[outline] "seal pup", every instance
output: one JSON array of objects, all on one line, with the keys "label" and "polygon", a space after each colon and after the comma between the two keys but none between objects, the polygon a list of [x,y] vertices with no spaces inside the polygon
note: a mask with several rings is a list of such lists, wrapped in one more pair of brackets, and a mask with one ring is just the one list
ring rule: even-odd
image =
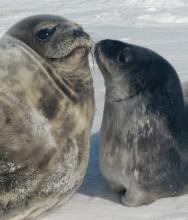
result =
[{"label": "seal pup", "polygon": [[148,49],[114,40],[103,40],[96,45],[95,52],[96,59],[105,81],[106,91],[105,104],[101,129],[100,164],[101,170],[104,176],[107,180],[111,188],[117,191],[126,190],[126,192],[122,199],[123,203],[128,206],[138,206],[151,203],[159,198],[180,195],[188,192],[187,184],[188,182],[188,127],[187,116],[180,82],[176,72],[172,66],[162,57],[156,53]]},{"label": "seal pup", "polygon": [[13,220],[30,219],[35,219],[48,210],[65,202],[79,187],[84,177],[88,162],[88,147],[94,109],[94,102],[93,85],[88,60],[88,56],[91,46],[91,40],[89,35],[85,32],[81,26],[65,19],[59,16],[47,15],[36,15],[24,19],[16,24],[6,32],[0,41],[0,127],[1,125],[0,139],[0,219],[9,219]]}]

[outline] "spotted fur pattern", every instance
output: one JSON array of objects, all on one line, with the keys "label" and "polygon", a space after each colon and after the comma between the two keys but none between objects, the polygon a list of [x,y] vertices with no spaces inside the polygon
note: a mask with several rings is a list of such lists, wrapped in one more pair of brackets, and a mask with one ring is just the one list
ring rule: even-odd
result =
[{"label": "spotted fur pattern", "polygon": [[[69,84],[73,83],[72,90],[76,91],[77,96],[75,100],[72,99],[59,88],[50,75],[49,71],[57,73],[55,68],[51,65],[47,65],[45,60],[28,46],[20,41],[11,37],[6,35],[0,42],[0,146],[0,219],[6,220],[7,219],[17,220],[26,219],[35,219],[42,214],[51,208],[65,202],[81,184],[85,173],[88,161],[88,147],[90,131],[93,118],[93,113],[94,105],[92,81],[88,63],[84,69],[80,68],[78,71],[79,75],[78,79],[72,77],[72,80],[66,79]],[[87,75],[87,77],[81,77]]]}]

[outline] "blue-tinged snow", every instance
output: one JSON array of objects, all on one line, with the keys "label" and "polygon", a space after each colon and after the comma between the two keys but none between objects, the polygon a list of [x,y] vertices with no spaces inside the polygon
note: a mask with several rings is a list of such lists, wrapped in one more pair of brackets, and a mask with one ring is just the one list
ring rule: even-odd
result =
[{"label": "blue-tinged snow", "polygon": [[[58,14],[79,23],[90,33],[93,38],[94,42],[106,38],[110,38],[122,40],[131,43],[137,44],[148,47],[158,52],[171,62],[177,71],[182,81],[188,81],[188,0],[24,0],[0,0],[0,36],[13,24],[24,17],[34,14],[48,13],[53,14]],[[128,208],[123,206],[120,201],[120,195],[112,192],[107,185],[100,173],[98,162],[99,132],[102,118],[104,99],[104,85],[102,77],[96,65],[91,58],[91,68],[95,87],[96,107],[96,111],[91,140],[91,144],[90,161],[87,174],[81,188],[66,205],[43,218],[43,220],[188,220],[188,195],[172,198],[161,199],[150,205],[137,208]]]}]

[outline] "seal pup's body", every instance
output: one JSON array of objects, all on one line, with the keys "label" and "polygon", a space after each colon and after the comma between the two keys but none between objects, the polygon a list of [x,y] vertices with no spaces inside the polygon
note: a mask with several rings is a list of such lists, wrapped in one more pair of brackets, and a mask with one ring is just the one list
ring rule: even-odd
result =
[{"label": "seal pup's body", "polygon": [[11,28],[0,41],[0,124],[1,128],[0,133],[0,220],[13,219],[17,220],[26,219],[34,219],[43,214],[52,207],[60,205],[70,198],[73,193],[78,189],[83,179],[87,167],[88,159],[88,148],[90,132],[93,118],[94,104],[92,80],[88,63],[88,54],[91,46],[90,38],[79,25],[57,16],[45,15],[28,17]]},{"label": "seal pup's body", "polygon": [[172,66],[163,58],[151,50],[117,41],[105,40],[98,43],[95,50],[95,54],[97,62],[105,79],[106,91],[105,105],[101,130],[100,163],[102,172],[112,189],[117,191],[126,190],[125,196],[121,199],[126,206],[138,206],[150,203],[161,197],[176,196],[187,192],[188,176],[187,170],[188,166],[188,127],[186,111],[180,82],[176,73]]}]

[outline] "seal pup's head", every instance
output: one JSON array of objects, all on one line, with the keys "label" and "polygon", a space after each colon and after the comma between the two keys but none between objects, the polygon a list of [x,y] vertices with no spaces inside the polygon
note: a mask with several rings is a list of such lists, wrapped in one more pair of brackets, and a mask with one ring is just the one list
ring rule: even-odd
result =
[{"label": "seal pup's head", "polygon": [[178,77],[175,71],[171,65],[163,58],[159,55],[152,51],[148,49],[134,45],[128,44],[120,41],[110,40],[103,40],[96,45],[95,52],[95,56],[100,69],[104,77],[107,91],[107,97],[114,100],[127,99],[135,96],[148,90],[148,91],[156,88],[167,89],[175,84],[177,84],[175,95],[178,91],[181,97],[181,90]]},{"label": "seal pup's head", "polygon": [[150,112],[157,114],[162,114],[168,117],[169,121],[173,123],[173,127],[177,123],[181,124],[184,116],[184,104],[180,81],[173,67],[161,56],[149,49],[115,40],[108,40],[108,39],[99,42],[96,46],[95,51],[95,56],[99,67],[104,77],[106,88],[106,102],[116,103],[124,101],[128,108],[128,102],[137,101],[142,105],[146,105]]},{"label": "seal pup's head", "polygon": [[65,72],[70,72],[79,67],[87,59],[83,59],[88,56],[91,46],[91,40],[89,36],[83,29],[80,25],[77,24],[59,16],[51,15],[34,15],[36,16],[31,16],[22,20],[13,26],[6,34],[20,40],[26,44],[31,48],[37,53],[39,54],[49,63],[59,67],[59,64],[61,64],[61,69],[64,69]]}]

